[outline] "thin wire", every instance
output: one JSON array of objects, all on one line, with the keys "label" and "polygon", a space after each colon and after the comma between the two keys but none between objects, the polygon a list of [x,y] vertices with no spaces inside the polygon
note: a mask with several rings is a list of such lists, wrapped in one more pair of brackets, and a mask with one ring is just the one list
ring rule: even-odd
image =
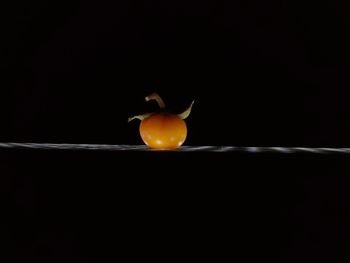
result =
[{"label": "thin wire", "polygon": [[[185,152],[236,152],[259,153],[281,153],[285,154],[300,153],[323,154],[350,154],[350,148],[327,148],[287,147],[247,147],[225,146],[183,146],[174,151]],[[64,143],[60,144],[48,143],[22,143],[8,142],[6,143],[0,143],[0,149],[22,149],[45,150],[82,150],[105,151],[157,151],[149,149],[146,145],[123,145],[101,144],[68,144]]]}]

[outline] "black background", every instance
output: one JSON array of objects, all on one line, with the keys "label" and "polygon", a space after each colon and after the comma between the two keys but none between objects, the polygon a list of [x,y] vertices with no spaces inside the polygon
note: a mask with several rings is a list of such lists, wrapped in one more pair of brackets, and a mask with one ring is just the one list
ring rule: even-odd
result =
[{"label": "black background", "polygon": [[[144,97],[155,90],[162,96],[172,111],[181,113],[194,98],[193,112],[187,120],[189,130],[186,145],[295,146],[348,147],[350,138],[348,95],[349,43],[347,35],[349,25],[348,6],[341,1],[323,3],[316,1],[177,1],[30,1],[26,2],[14,1],[1,5],[0,141],[76,143],[140,144],[137,122],[127,123],[128,116],[157,109],[156,103],[145,103]],[[349,157],[341,154],[323,155],[313,154],[176,152],[124,152],[4,150],[0,150],[1,237],[5,245],[0,248],[1,262],[86,262],[150,260],[162,262],[177,259],[222,261],[226,258],[246,262],[256,261],[293,262],[349,262],[346,258],[349,240]]]},{"label": "black background", "polygon": [[172,111],[181,112],[195,98],[196,103],[188,123],[189,127],[188,145],[218,145],[347,146],[349,142],[348,72],[349,64],[349,41],[346,33],[349,23],[346,4],[341,1],[322,3],[310,1],[181,1],[83,1],[79,2],[39,1],[23,2],[13,1],[2,8],[1,39],[1,113],[2,125],[0,134],[2,141],[29,141],[140,144],[136,122],[128,125],[125,120],[128,116],[156,109],[154,103],[146,104],[142,98],[155,90],[162,96]]},{"label": "black background", "polygon": [[88,262],[149,260],[160,262],[175,260],[222,260],[249,262],[263,260],[274,262],[349,262],[348,249],[350,229],[349,188],[349,157],[344,155],[220,153],[198,152],[128,152],[44,151],[2,150],[0,154],[1,175],[0,179],[1,209],[0,232],[3,243],[0,258],[3,262]]}]

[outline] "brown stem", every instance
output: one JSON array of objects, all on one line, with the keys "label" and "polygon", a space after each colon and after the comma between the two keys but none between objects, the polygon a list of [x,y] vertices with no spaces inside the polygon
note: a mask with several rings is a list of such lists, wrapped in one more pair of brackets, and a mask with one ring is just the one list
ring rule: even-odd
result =
[{"label": "brown stem", "polygon": [[193,103],[194,105],[194,100],[193,100],[189,107],[182,113],[178,114],[177,116],[182,119],[186,119],[190,114],[192,109]]},{"label": "brown stem", "polygon": [[128,122],[133,121],[131,120],[137,119],[141,120],[141,121],[148,117],[152,115],[152,113],[144,113],[146,114],[136,115],[128,118]]},{"label": "brown stem", "polygon": [[158,104],[160,108],[160,109],[164,109],[165,108],[165,104],[163,100],[159,95],[159,94],[155,92],[145,97],[145,99],[146,101],[155,100]]}]

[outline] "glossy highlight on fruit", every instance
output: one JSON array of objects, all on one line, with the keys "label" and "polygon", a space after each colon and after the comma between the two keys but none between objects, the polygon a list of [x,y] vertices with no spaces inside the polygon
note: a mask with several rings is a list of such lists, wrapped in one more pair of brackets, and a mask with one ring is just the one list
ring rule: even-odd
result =
[{"label": "glossy highlight on fruit", "polygon": [[144,143],[151,148],[156,149],[174,149],[178,148],[185,142],[187,134],[187,126],[184,120],[188,117],[191,111],[194,100],[190,105],[187,110],[180,114],[172,114],[164,111],[165,105],[162,99],[157,93],[153,93],[145,98],[147,101],[152,100],[156,100],[161,110],[160,112],[154,113],[148,113],[134,116],[129,118],[128,121],[135,119],[141,120],[139,128],[140,135]]}]

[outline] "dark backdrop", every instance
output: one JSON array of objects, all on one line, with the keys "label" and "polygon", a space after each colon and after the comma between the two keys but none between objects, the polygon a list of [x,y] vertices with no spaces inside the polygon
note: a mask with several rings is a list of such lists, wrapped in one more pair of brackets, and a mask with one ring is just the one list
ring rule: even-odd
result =
[{"label": "dark backdrop", "polygon": [[[140,144],[136,122],[127,124],[127,117],[157,108],[155,103],[144,103],[144,97],[154,91],[159,92],[174,112],[181,112],[196,98],[192,114],[187,121],[189,129],[186,145],[301,146],[350,146],[348,96],[349,42],[347,34],[349,27],[348,6],[341,1],[230,1],[189,0],[163,1],[116,1],[3,1],[0,6],[0,126],[0,141],[26,142]],[[170,259],[200,261],[277,262],[350,262],[347,258],[350,232],[349,159],[347,155],[224,152],[104,151],[2,150],[0,154],[0,216],[0,262],[71,262],[138,261],[166,262]]]},{"label": "dark backdrop", "polygon": [[71,1],[67,3],[59,1],[34,1],[28,2],[12,1],[1,8],[1,78],[0,82],[1,110],[0,141],[28,141],[141,144],[136,123],[126,124],[127,116],[155,108],[154,104],[147,105],[142,99],[151,92],[156,91],[162,95],[172,110],[181,112],[193,99],[197,99],[192,115],[188,120],[190,132],[186,143],[191,145],[222,144],[247,145],[349,146],[348,72],[349,64],[349,42],[346,32],[350,22],[346,11],[348,6],[342,0],[323,3],[316,1],[184,1]]}]

